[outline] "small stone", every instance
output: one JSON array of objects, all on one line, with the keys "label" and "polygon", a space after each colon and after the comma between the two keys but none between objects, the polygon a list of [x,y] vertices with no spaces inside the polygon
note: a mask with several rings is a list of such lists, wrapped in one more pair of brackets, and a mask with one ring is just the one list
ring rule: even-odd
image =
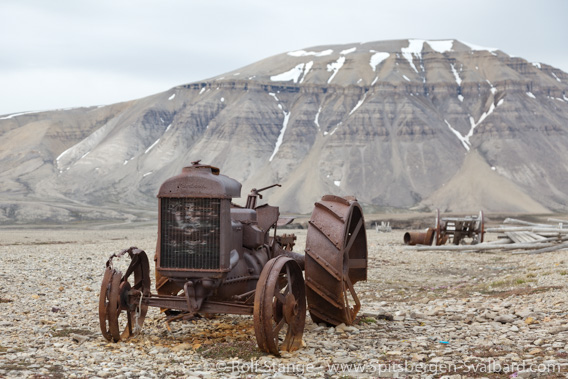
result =
[{"label": "small stone", "polygon": [[345,364],[353,362],[354,358],[348,356],[336,358],[333,359],[334,363],[341,364]]},{"label": "small stone", "polygon": [[417,353],[413,354],[411,359],[412,359],[413,362],[422,362],[426,360],[427,356],[423,354],[415,354]]},{"label": "small stone", "polygon": [[507,346],[511,346],[515,344],[513,341],[507,338],[503,338],[499,340],[499,344]]},{"label": "small stone", "polygon": [[494,321],[499,322],[503,324],[508,323],[512,323],[517,320],[516,319],[515,316],[511,315],[500,315],[496,317],[495,316]]},{"label": "small stone", "polygon": [[188,343],[182,343],[178,345],[171,348],[172,351],[177,352],[185,350],[188,350],[192,348],[193,346],[192,344]]},{"label": "small stone", "polygon": [[533,344],[537,346],[540,346],[544,344],[544,341],[542,339],[538,339],[534,341]]},{"label": "small stone", "polygon": [[402,355],[402,352],[400,351],[390,351],[386,352],[386,355],[389,356],[397,356]]},{"label": "small stone", "polygon": [[568,325],[563,325],[561,326],[555,327],[550,329],[549,332],[552,334],[557,334],[566,331],[568,331]]},{"label": "small stone", "polygon": [[71,337],[73,341],[77,342],[80,344],[81,344],[88,340],[89,338],[88,336],[76,334],[77,333],[71,333],[69,336]]}]

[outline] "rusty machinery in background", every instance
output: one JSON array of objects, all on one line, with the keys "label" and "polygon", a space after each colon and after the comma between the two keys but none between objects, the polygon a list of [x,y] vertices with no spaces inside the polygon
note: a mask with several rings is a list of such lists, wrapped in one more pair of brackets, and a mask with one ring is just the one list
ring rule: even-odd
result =
[{"label": "rusty machinery in background", "polygon": [[[314,322],[334,325],[352,323],[361,305],[352,285],[367,278],[367,243],[362,210],[356,199],[327,195],[316,203],[308,226],[305,254],[293,253],[295,235],[276,235],[277,226],[288,222],[279,218],[279,208],[268,205],[255,205],[262,192],[279,184],[250,191],[245,208],[231,203],[232,198],[240,197],[241,183],[219,173],[219,169],[194,162],[192,166],[183,169],[181,174],[165,181],[158,192],[159,206],[158,237],[155,258],[156,293],[151,293],[149,262],[146,252],[133,247],[111,256],[106,264],[99,300],[99,317],[102,334],[107,340],[117,342],[136,333],[141,328],[149,306],[159,307],[166,312],[167,321],[192,318],[201,313],[253,315],[256,339],[261,350],[277,355],[281,350],[292,351],[301,347],[307,307]],[[128,255],[131,260],[124,273],[114,266],[113,259]]]},{"label": "rusty machinery in background", "polygon": [[475,244],[483,242],[484,234],[484,220],[483,211],[480,211],[478,215],[467,216],[463,217],[440,217],[440,213],[437,208],[434,227],[427,228],[425,231],[418,231],[406,232],[403,237],[405,245],[428,245],[437,246],[446,244],[449,240],[453,245],[468,244]]}]

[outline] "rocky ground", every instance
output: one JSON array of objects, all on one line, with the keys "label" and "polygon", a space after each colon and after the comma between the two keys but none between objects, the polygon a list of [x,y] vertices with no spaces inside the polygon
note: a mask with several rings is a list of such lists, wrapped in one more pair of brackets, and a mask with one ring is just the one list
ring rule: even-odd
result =
[{"label": "rocky ground", "polygon": [[[369,280],[355,285],[363,305],[356,325],[332,328],[315,324],[307,317],[303,349],[278,358],[261,353],[256,346],[252,317],[223,315],[208,319],[172,323],[169,331],[158,308],[150,308],[141,334],[125,342],[109,343],[100,334],[98,316],[98,297],[105,261],[113,253],[135,244],[153,256],[156,240],[156,228],[109,230],[0,230],[0,377],[65,378],[90,377],[148,378],[159,377],[338,377],[446,377],[453,378],[566,377],[568,372],[568,296],[565,288],[568,272],[565,252],[536,255],[513,255],[509,252],[495,253],[452,253],[407,251],[402,244],[402,230],[383,234],[368,229],[369,253]],[[297,251],[301,251],[305,241],[305,230],[298,230]]]}]

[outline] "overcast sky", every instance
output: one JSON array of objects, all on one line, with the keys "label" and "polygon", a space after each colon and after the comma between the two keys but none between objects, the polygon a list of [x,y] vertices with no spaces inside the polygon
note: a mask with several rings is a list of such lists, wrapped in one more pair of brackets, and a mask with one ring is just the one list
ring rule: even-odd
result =
[{"label": "overcast sky", "polygon": [[568,31],[566,27],[568,0],[387,0],[344,1],[328,0],[289,0],[283,1],[255,0],[0,0],[0,115],[21,112],[106,104],[138,98],[164,91],[174,86],[209,78],[279,53],[321,45],[410,38],[427,39],[456,39],[480,46],[498,48],[508,54],[521,57],[533,62],[544,62],[568,72]]}]

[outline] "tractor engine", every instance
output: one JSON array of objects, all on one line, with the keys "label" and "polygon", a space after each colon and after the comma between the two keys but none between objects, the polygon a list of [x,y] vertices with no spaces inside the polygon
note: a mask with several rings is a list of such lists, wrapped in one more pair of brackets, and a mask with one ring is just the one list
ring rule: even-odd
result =
[{"label": "tractor engine", "polygon": [[261,272],[265,264],[273,256],[270,245],[269,230],[278,221],[279,213],[278,208],[266,205],[255,209],[247,208],[256,206],[256,196],[261,196],[254,189],[245,208],[231,203],[232,198],[240,198],[241,184],[235,180],[220,174],[217,168],[206,165],[195,164],[184,168],[181,174],[169,179],[163,183],[158,193],[159,203],[159,233],[156,251],[156,267],[157,289],[159,294],[174,295],[183,290],[189,282],[198,310],[204,298],[216,300],[229,300],[236,296],[253,292]]}]

